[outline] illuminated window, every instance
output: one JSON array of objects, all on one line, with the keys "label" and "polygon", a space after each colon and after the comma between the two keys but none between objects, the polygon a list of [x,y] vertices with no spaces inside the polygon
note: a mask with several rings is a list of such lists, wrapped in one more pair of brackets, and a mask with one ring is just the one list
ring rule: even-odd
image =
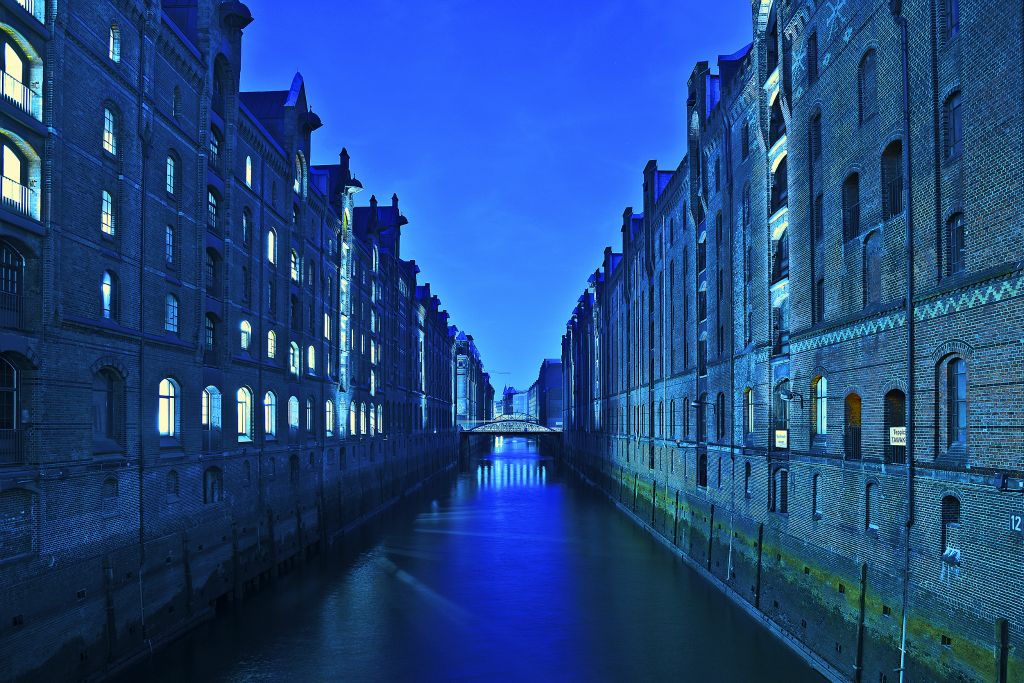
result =
[{"label": "illuminated window", "polygon": [[289,345],[289,371],[293,376],[298,377],[301,371],[301,363],[300,350],[296,342],[291,342]]},{"label": "illuminated window", "polygon": [[277,261],[277,256],[276,233],[272,230],[267,231],[267,260],[270,265],[276,265]]},{"label": "illuminated window", "polygon": [[360,434],[367,434],[367,411],[365,403],[360,403]]},{"label": "illuminated window", "polygon": [[158,402],[158,430],[161,437],[176,437],[179,430],[179,420],[177,400],[178,392],[178,387],[175,381],[169,378],[165,378],[159,383]]},{"label": "illuminated window", "polygon": [[201,423],[204,431],[220,430],[221,426],[221,395],[219,390],[214,386],[207,386],[203,391],[202,397],[201,416]]},{"label": "illuminated window", "polygon": [[272,438],[276,436],[277,413],[276,410],[276,396],[273,392],[267,391],[264,397],[264,430],[265,434],[268,438]]},{"label": "illuminated window", "polygon": [[247,187],[251,188],[253,183],[253,175],[252,160],[251,156],[247,155],[245,161],[245,183]]},{"label": "illuminated window", "polygon": [[307,371],[312,374],[315,370],[316,366],[316,353],[314,348],[311,344],[307,349]]},{"label": "illuminated window", "polygon": [[270,360],[276,358],[276,354],[277,336],[275,330],[269,330],[267,336],[267,356]]},{"label": "illuminated window", "polygon": [[292,281],[297,282],[299,281],[299,259],[296,251],[291,249],[290,256],[290,276]]},{"label": "illuminated window", "polygon": [[370,404],[368,409],[369,421],[368,433],[372,436],[376,434],[377,425],[376,422],[376,411],[374,405]]},{"label": "illuminated window", "polygon": [[179,306],[178,299],[172,294],[168,294],[165,299],[165,315],[164,330],[176,334],[178,331],[178,312]]},{"label": "illuminated window", "polygon": [[813,393],[814,399],[812,404],[813,416],[813,435],[823,436],[827,434],[828,429],[827,422],[827,399],[828,383],[826,377],[818,377],[813,383]]},{"label": "illuminated window", "polygon": [[297,397],[291,396],[288,400],[288,405],[287,414],[289,430],[293,433],[299,429],[299,403]]},{"label": "illuminated window", "polygon": [[101,195],[101,229],[102,233],[111,236],[115,235],[116,228],[115,221],[113,200],[111,195],[108,191],[104,190]]},{"label": "illuminated window", "polygon": [[212,190],[208,190],[208,209],[207,222],[208,228],[216,232],[218,228],[219,209],[218,204],[219,203],[217,195]]},{"label": "illuminated window", "polygon": [[103,115],[103,133],[102,140],[103,148],[108,154],[116,155],[117,149],[116,116],[109,108],[105,108]]},{"label": "illuminated window", "polygon": [[750,435],[754,432],[755,419],[754,396],[753,389],[748,387],[744,392],[744,434]]},{"label": "illuminated window", "polygon": [[116,319],[118,313],[117,308],[116,276],[109,271],[105,271],[102,276],[101,287],[102,314],[105,319]]},{"label": "illuminated window", "polygon": [[247,351],[249,350],[251,342],[252,330],[251,324],[247,320],[243,320],[240,325],[240,341],[241,349]]},{"label": "illuminated window", "polygon": [[330,437],[334,435],[335,419],[335,415],[334,404],[332,400],[328,399],[325,404],[325,428],[326,436]]},{"label": "illuminated window", "polygon": [[253,433],[252,417],[253,413],[253,404],[252,393],[247,387],[243,387],[237,390],[237,432],[238,440],[246,442],[252,441]]},{"label": "illuminated window", "polygon": [[312,398],[307,398],[306,403],[306,428],[307,432],[312,433],[314,429],[313,414],[313,407],[314,403]]},{"label": "illuminated window", "polygon": [[167,194],[172,196],[176,194],[176,180],[177,174],[176,161],[173,156],[169,155],[166,160],[165,187]]},{"label": "illuminated window", "polygon": [[121,34],[119,26],[115,24],[109,28],[108,51],[108,58],[115,63],[119,63],[121,59]]},{"label": "illuminated window", "polygon": [[167,225],[165,229],[165,261],[167,265],[172,265],[175,260],[175,238],[173,226]]},{"label": "illuminated window", "polygon": [[357,422],[356,407],[354,403],[351,403],[349,411],[349,435],[357,435]]}]

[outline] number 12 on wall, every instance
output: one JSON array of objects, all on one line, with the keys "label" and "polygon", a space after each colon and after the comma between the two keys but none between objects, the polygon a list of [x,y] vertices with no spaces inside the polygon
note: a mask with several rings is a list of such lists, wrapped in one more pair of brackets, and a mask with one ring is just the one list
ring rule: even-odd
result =
[{"label": "number 12 on wall", "polygon": [[1011,532],[1022,533],[1022,523],[1024,523],[1024,518],[1019,515],[1010,515],[1010,526]]}]

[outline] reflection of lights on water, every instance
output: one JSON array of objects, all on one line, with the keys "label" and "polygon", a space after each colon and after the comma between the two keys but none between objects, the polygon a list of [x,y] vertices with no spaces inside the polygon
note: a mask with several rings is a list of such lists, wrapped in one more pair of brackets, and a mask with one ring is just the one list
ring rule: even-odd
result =
[{"label": "reflection of lights on water", "polygon": [[478,488],[491,488],[498,490],[508,487],[537,487],[546,485],[547,473],[546,463],[533,460],[498,460],[494,461],[483,461],[477,465],[476,476]]}]

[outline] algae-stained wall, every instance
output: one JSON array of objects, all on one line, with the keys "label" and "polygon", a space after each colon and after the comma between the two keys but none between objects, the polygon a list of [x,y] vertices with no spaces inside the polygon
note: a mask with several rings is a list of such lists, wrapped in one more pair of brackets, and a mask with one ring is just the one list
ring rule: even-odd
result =
[{"label": "algae-stained wall", "polygon": [[[1023,535],[1017,531],[1024,461],[1022,317],[1021,222],[1011,198],[1022,190],[1022,7],[1015,3],[902,3],[908,24],[909,142],[903,133],[901,32],[887,2],[783,3],[753,2],[753,44],[737,53],[695,66],[687,85],[687,156],[667,172],[651,161],[643,173],[643,211],[627,210],[622,243],[606,252],[563,337],[567,458],[707,571],[846,679],[896,681],[905,613],[908,680],[1018,680],[1024,673]],[[909,458],[901,437],[912,397],[914,449]],[[907,281],[907,220],[912,228],[914,288]],[[907,298],[913,300],[914,344],[908,350]],[[904,171],[903,145],[910,148],[910,173]],[[908,537],[908,493],[913,515]]]}]

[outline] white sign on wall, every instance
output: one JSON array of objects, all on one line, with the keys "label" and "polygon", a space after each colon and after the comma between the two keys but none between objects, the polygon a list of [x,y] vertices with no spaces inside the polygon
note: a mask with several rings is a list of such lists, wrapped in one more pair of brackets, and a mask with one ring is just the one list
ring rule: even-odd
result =
[{"label": "white sign on wall", "polygon": [[788,449],[788,430],[775,430],[775,447],[779,449]]},{"label": "white sign on wall", "polygon": [[889,432],[889,441],[891,446],[899,446],[906,447],[906,427],[890,427]]}]

